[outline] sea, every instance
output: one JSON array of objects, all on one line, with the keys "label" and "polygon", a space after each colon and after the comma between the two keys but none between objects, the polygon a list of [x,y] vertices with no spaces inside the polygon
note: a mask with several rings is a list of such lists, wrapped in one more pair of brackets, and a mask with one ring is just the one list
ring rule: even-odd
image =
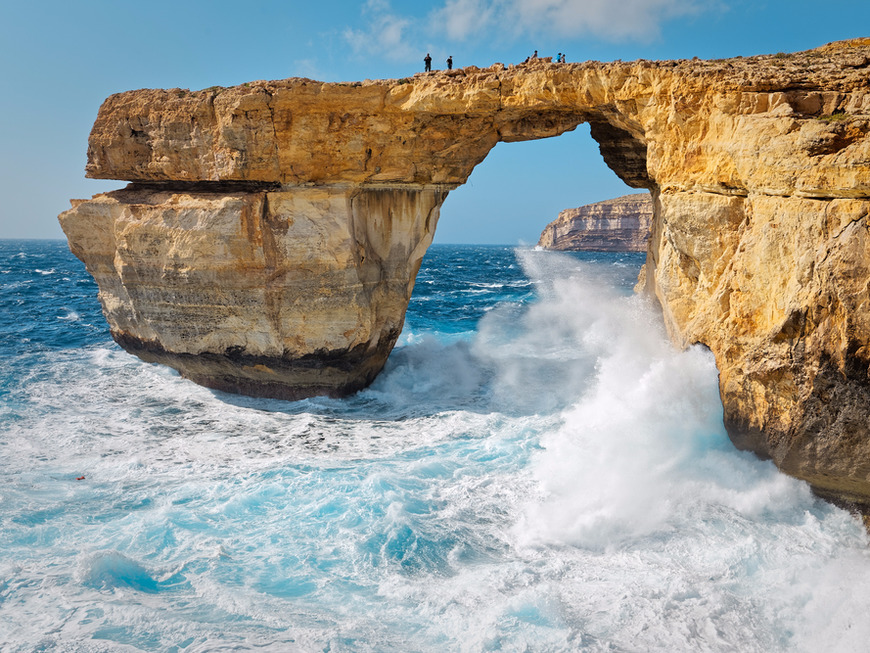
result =
[{"label": "sea", "polygon": [[870,640],[870,548],[865,530],[853,516],[814,497],[807,486],[731,444],[723,427],[715,361],[705,348],[673,349],[655,305],[633,292],[642,254],[558,253],[519,247],[434,245],[424,258],[399,342],[373,385],[346,399],[315,398],[291,402],[224,394],[195,385],[168,368],[144,363],[113,344],[99,306],[96,285],[63,241],[0,241],[0,650],[7,652],[223,651],[342,652],[867,651]]}]

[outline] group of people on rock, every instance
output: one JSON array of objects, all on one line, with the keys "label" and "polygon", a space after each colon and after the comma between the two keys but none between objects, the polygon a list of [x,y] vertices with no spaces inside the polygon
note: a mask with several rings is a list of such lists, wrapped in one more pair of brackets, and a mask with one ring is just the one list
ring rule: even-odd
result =
[{"label": "group of people on rock", "polygon": [[[431,72],[432,70],[431,63],[432,65],[432,58],[429,52],[424,58],[425,72]],[[566,54],[559,52],[555,58],[555,63],[566,63]],[[523,63],[528,63],[528,62],[539,58],[537,49],[533,54],[525,59]],[[453,60],[452,55],[447,58],[446,62],[448,70],[451,70],[453,66]]]},{"label": "group of people on rock", "polygon": [[[566,54],[559,52],[555,58],[555,63],[566,63]],[[539,57],[536,49],[531,56],[526,58],[522,63],[528,63],[531,61],[537,60]]]},{"label": "group of people on rock", "polygon": [[[428,52],[424,58],[425,72],[431,72],[431,66],[432,60],[431,56]],[[452,55],[447,58],[446,62],[448,70],[452,69],[453,63]]]}]

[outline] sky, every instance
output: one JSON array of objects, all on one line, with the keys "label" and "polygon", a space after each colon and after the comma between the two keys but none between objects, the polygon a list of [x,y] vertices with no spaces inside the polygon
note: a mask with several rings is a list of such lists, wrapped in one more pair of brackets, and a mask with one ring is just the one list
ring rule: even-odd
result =
[{"label": "sky", "polygon": [[[437,70],[451,54],[456,66],[520,62],[537,49],[542,57],[565,51],[568,61],[699,58],[717,58],[805,50],[837,40],[870,35],[870,1],[843,0],[831,6],[805,0],[435,0],[423,3],[409,0],[309,1],[248,0],[245,4],[223,0],[151,0],[137,3],[114,0],[0,0],[0,197],[0,238],[64,238],[55,216],[69,207],[69,200],[123,187],[126,182],[84,179],[87,138],[102,100],[113,93],[140,88],[204,88],[299,76],[326,81],[401,78],[423,70],[423,56],[430,51]],[[464,186],[450,193],[443,206],[435,243],[534,244],[545,226],[560,210],[633,192],[606,167],[585,125],[558,138],[497,145]]]}]

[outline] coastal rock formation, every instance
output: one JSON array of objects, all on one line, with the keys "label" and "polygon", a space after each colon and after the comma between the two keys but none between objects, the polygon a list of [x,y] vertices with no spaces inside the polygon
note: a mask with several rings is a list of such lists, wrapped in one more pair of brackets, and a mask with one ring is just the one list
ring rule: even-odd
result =
[{"label": "coastal rock formation", "polygon": [[586,121],[606,163],[630,186],[651,191],[655,215],[641,288],[658,298],[672,339],[680,345],[705,344],[716,356],[727,428],[736,444],[765,455],[827,496],[870,507],[870,135],[870,39],[856,39],[804,52],[722,60],[556,64],[538,59],[520,66],[461,69],[416,75],[411,79],[335,84],[293,79],[192,92],[179,89],[131,91],[110,97],[101,108],[88,143],[88,176],[137,182],[127,189],[79,203],[59,217],[73,249],[98,281],[104,310],[117,342],[147,359],[165,361],[200,383],[231,390],[286,397],[353,391],[373,379],[398,334],[418,267],[447,192],[464,181],[496,143],[556,136]]},{"label": "coastal rock formation", "polygon": [[653,215],[653,204],[649,193],[628,195],[561,211],[556,219],[543,230],[538,243],[541,248],[566,251],[583,251],[646,252]]},{"label": "coastal rock formation", "polygon": [[61,217],[74,254],[80,257],[99,284],[101,302],[114,339],[124,348],[146,360],[170,365],[192,380],[212,388],[246,394],[292,399],[322,394],[341,396],[367,386],[380,371],[399,335],[419,264],[432,238],[444,192],[429,189],[401,190],[306,187],[289,192],[246,189],[176,190],[135,185],[96,197]]}]

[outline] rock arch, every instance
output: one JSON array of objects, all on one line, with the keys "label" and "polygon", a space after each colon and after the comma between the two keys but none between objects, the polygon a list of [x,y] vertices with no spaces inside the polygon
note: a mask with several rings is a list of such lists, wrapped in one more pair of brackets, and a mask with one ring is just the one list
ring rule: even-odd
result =
[{"label": "rock arch", "polygon": [[726,424],[737,445],[753,449],[836,499],[870,506],[870,223],[870,38],[796,54],[708,61],[554,64],[541,60],[518,66],[462,69],[417,75],[409,79],[331,85],[300,78],[201,91],[143,90],[111,96],[101,108],[89,140],[87,176],[132,181],[127,188],[80,202],[59,217],[73,249],[97,281],[106,318],[118,343],[143,358],[171,365],[198,383],[225,390],[289,398],[356,391],[376,377],[398,336],[422,256],[431,242],[443,198],[466,179],[496,143],[556,136],[586,121],[606,163],[629,185],[653,192],[655,219],[642,286],[659,299],[669,331],[676,344],[704,343],[717,357]]}]

